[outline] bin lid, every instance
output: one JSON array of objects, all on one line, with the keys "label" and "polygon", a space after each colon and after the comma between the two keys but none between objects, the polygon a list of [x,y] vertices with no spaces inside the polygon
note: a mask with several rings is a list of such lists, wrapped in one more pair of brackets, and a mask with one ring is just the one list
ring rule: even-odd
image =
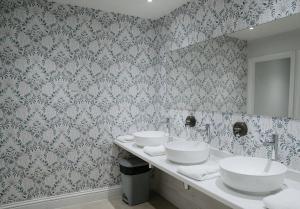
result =
[{"label": "bin lid", "polygon": [[125,174],[126,175],[135,175],[144,173],[149,171],[150,170],[147,162],[144,161],[136,157],[130,157],[132,158],[125,159],[121,159],[120,162],[120,169],[121,173]]},{"label": "bin lid", "polygon": [[132,158],[122,159],[120,161],[120,165],[128,168],[140,167],[144,166],[148,166],[148,163],[139,158],[135,157],[130,157]]}]

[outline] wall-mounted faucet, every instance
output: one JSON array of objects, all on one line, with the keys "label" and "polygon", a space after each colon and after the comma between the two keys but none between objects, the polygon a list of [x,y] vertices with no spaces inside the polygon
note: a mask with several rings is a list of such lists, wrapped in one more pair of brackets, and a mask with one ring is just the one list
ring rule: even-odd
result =
[{"label": "wall-mounted faucet", "polygon": [[211,139],[212,141],[211,135],[211,131],[210,124],[206,124],[204,125],[197,130],[201,131],[205,131],[205,134],[207,138],[207,143],[210,144],[211,144]]},{"label": "wall-mounted faucet", "polygon": [[166,124],[166,125],[168,132],[170,138],[170,131],[171,127],[169,126],[171,126],[170,122],[170,118],[168,116],[166,119],[160,122],[160,124]]},{"label": "wall-mounted faucet", "polygon": [[278,141],[278,134],[272,134],[271,140],[269,140],[265,142],[264,143],[265,146],[272,146],[272,156],[274,151],[275,155],[275,156],[273,160],[277,161],[279,160],[278,143],[279,139]]},{"label": "wall-mounted faucet", "polygon": [[[210,144],[211,142],[211,135],[210,124],[206,124],[202,126],[201,126],[195,130],[200,131],[205,131],[205,134],[207,138],[207,143]],[[188,127],[194,127],[196,126],[196,122],[197,122],[195,117],[192,115],[188,116],[187,116],[185,123],[185,126]]]},{"label": "wall-mounted faucet", "polygon": [[246,123],[244,122],[236,122],[233,126],[233,133],[235,137],[241,137],[247,135],[248,131],[248,128]]},{"label": "wall-mounted faucet", "polygon": [[189,115],[189,117],[188,115],[185,122],[185,126],[188,127],[195,127],[196,123],[196,119],[193,115]]}]

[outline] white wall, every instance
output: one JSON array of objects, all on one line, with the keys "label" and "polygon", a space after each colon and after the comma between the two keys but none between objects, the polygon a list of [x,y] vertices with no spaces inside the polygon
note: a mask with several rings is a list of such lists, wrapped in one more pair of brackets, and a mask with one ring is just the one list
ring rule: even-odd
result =
[{"label": "white wall", "polygon": [[258,57],[260,56],[277,53],[290,51],[295,50],[300,50],[300,29],[298,30],[297,30],[281,34],[269,37],[251,41],[248,41],[248,58]]},{"label": "white wall", "polygon": [[287,117],[289,110],[289,100],[290,78],[290,63],[292,59],[288,58],[281,59],[261,62],[256,63],[255,68],[255,82],[254,105],[254,114],[261,115],[266,115],[280,117]]},{"label": "white wall", "polygon": [[248,42],[248,58],[260,57],[261,56],[279,53],[291,51],[297,51],[296,62],[295,75],[294,108],[294,118],[300,119],[300,59],[300,29],[297,30],[265,38],[254,40]]}]

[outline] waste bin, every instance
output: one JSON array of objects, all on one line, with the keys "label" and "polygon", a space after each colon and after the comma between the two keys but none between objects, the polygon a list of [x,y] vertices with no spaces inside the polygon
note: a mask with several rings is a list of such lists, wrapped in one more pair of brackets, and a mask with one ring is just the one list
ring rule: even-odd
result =
[{"label": "waste bin", "polygon": [[121,181],[122,189],[122,197],[123,201],[129,205],[136,205],[142,203],[143,203],[149,200],[149,187],[150,169],[148,163],[136,157],[130,157],[132,158],[125,159],[121,159],[120,162]]}]

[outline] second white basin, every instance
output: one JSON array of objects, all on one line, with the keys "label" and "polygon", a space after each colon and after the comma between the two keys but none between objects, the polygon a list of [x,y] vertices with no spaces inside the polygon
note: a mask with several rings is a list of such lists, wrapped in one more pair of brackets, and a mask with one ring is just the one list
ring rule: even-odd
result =
[{"label": "second white basin", "polygon": [[169,142],[165,144],[167,159],[173,162],[181,164],[198,164],[203,162],[207,160],[209,155],[209,145],[203,142],[189,141],[172,141],[174,142]]},{"label": "second white basin", "polygon": [[236,156],[223,159],[219,162],[220,168],[220,173],[222,181],[228,186],[234,189],[245,192],[256,193],[267,193],[281,189],[284,182],[284,177],[287,170],[286,166],[278,162],[262,158],[250,157],[246,157]]},{"label": "second white basin", "polygon": [[137,132],[132,135],[135,137],[136,145],[141,146],[139,147],[150,146],[156,146],[164,144],[168,139],[168,134],[164,132],[160,131],[140,131],[142,132]]}]

